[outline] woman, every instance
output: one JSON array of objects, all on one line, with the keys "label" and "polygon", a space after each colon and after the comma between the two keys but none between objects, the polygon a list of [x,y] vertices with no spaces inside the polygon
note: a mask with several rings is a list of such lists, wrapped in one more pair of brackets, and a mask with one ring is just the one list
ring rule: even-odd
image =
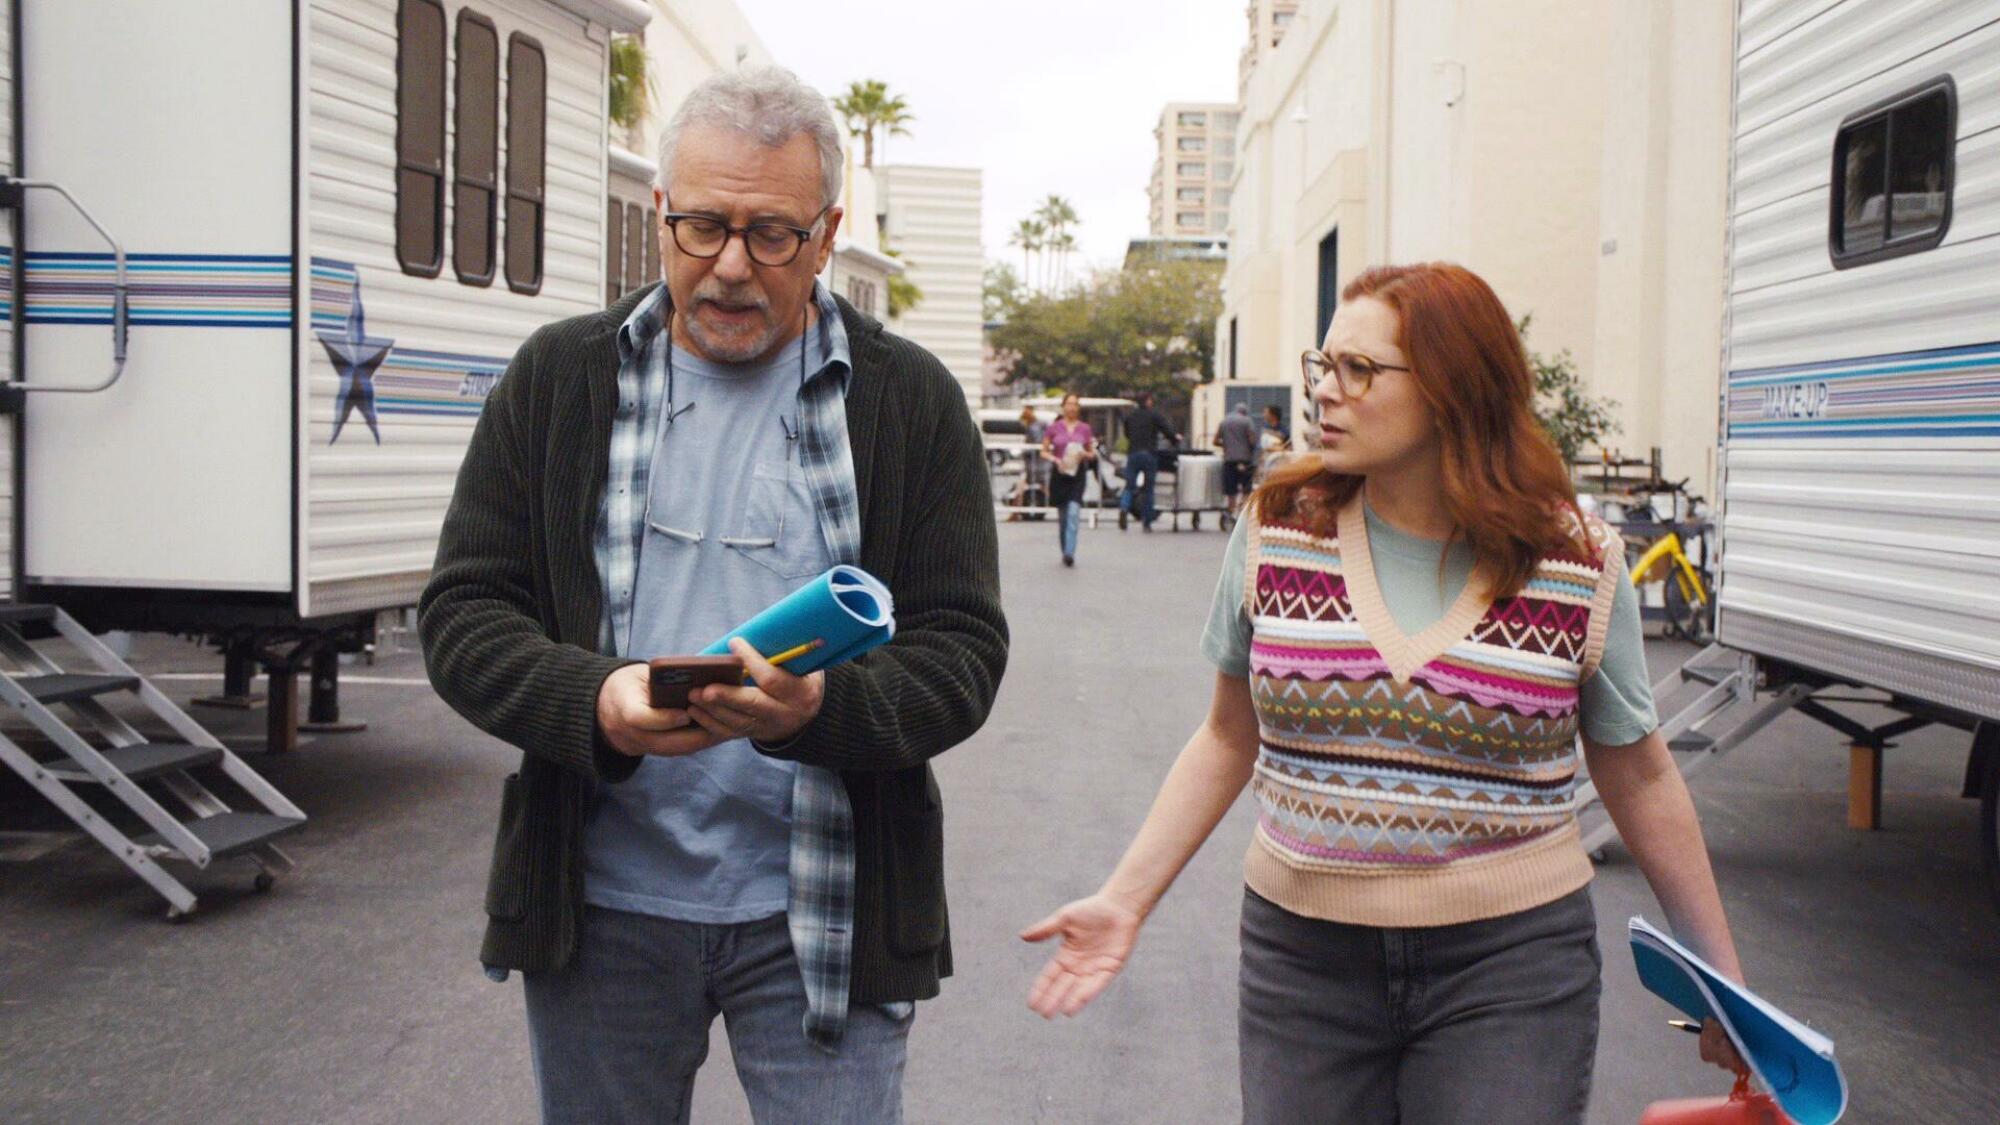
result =
[{"label": "woman", "polygon": [[[1239,1054],[1246,1122],[1582,1122],[1597,1034],[1600,958],[1573,802],[1578,733],[1591,778],[1679,937],[1731,978],[1741,974],[1691,802],[1656,726],[1636,609],[1616,534],[1579,511],[1558,453],[1535,421],[1523,345],[1492,289],[1462,267],[1433,264],[1369,270],[1347,286],[1321,349],[1304,355],[1308,400],[1318,407],[1320,450],[1287,461],[1255,494],[1231,541],[1202,648],[1218,669],[1210,713],[1179,756],[1134,842],[1098,894],[1068,904],[1021,936],[1062,942],[1029,995],[1040,1015],[1074,1015],[1107,986],[1132,952],[1141,924],[1253,775],[1260,819],[1246,864],[1239,993]],[[1738,1062],[1717,1025],[1702,1032],[1701,1057],[1727,1066]]]},{"label": "woman", "polygon": [[1051,463],[1050,504],[1060,512],[1059,540],[1064,566],[1074,567],[1084,486],[1089,476],[1086,466],[1097,461],[1097,443],[1091,427],[1081,420],[1081,399],[1072,392],[1061,400],[1061,417],[1049,424],[1043,435],[1041,457]]}]

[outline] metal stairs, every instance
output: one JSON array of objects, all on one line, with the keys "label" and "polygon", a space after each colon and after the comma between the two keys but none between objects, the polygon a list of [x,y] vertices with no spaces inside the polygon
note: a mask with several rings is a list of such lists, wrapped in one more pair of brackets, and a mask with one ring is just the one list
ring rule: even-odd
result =
[{"label": "metal stairs", "polygon": [[[1805,683],[1788,683],[1758,700],[1758,672],[1754,657],[1713,643],[1652,686],[1653,698],[1664,701],[1680,684],[1702,684],[1702,689],[1663,721],[1659,731],[1673,751],[1683,778],[1690,777],[1738,746],[1811,695],[1813,688]],[[1599,823],[1584,828],[1583,848],[1594,860],[1603,861],[1603,848],[1618,838],[1616,826],[1599,810]],[[1586,782],[1577,789],[1577,810],[1580,818],[1599,803],[1594,783]]]},{"label": "metal stairs", "polygon": [[[247,854],[260,865],[255,887],[264,891],[294,863],[270,841],[305,825],[306,815],[68,614],[50,605],[0,604],[0,658],[13,667],[0,668],[0,697],[55,745],[58,754],[39,758],[0,730],[0,758],[169,902],[168,920],[182,919],[196,908],[196,896],[159,864],[161,860],[183,861],[201,869],[218,859]],[[130,692],[180,740],[153,743],[104,705],[103,698]],[[96,667],[90,672],[67,671],[27,641],[26,627],[51,627]],[[151,831],[129,837],[75,792],[80,786],[96,786],[134,812]],[[251,811],[232,809],[188,772],[202,766],[216,767],[262,808]],[[185,818],[174,814],[154,796],[156,790],[185,807]],[[71,726],[53,707],[65,705],[83,726]],[[93,730],[105,745],[96,745],[83,734]]]}]

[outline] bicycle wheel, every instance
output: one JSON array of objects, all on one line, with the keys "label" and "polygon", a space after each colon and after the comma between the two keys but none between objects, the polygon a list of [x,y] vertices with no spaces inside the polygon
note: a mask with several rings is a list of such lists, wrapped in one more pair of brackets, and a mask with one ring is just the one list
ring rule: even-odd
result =
[{"label": "bicycle wheel", "polygon": [[1692,597],[1684,574],[1674,572],[1669,574],[1664,584],[1664,593],[1668,630],[1693,644],[1706,645],[1714,640],[1714,607],[1712,599]]}]

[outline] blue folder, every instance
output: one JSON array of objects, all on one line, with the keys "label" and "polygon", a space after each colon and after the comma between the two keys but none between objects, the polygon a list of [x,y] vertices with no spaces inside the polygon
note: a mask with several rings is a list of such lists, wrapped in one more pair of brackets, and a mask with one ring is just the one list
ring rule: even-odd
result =
[{"label": "blue folder", "polygon": [[858,567],[837,565],[734,629],[702,651],[701,655],[728,655],[728,642],[740,636],[767,659],[816,640],[820,647],[794,658],[782,667],[798,676],[853,659],[890,640],[894,633],[893,599],[886,585]]},{"label": "blue folder", "polygon": [[1645,987],[1694,1020],[1717,1019],[1758,1080],[1799,1125],[1830,1125],[1842,1116],[1848,1099],[1845,1078],[1833,1056],[1833,1042],[1719,973],[1695,954],[1638,916],[1629,921],[1630,940],[1638,974]]}]

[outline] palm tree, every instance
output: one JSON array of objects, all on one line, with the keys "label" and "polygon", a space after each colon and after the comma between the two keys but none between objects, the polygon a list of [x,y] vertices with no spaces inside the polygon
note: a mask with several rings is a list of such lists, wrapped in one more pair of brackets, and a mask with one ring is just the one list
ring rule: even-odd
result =
[{"label": "palm tree", "polygon": [[1031,218],[1025,218],[1018,221],[1015,229],[1009,240],[1010,245],[1020,246],[1023,253],[1023,278],[1032,286],[1032,274],[1030,266],[1030,255],[1042,251],[1046,229],[1043,223]]},{"label": "palm tree", "polygon": [[1049,235],[1046,245],[1057,253],[1057,273],[1060,278],[1065,272],[1066,254],[1077,246],[1069,232],[1072,227],[1080,223],[1080,219],[1072,204],[1062,196],[1052,193],[1046,197],[1035,213],[1035,218],[1047,228]]},{"label": "palm tree", "polygon": [[644,40],[637,36],[616,36],[611,40],[608,53],[609,95],[608,115],[611,121],[625,130],[628,146],[638,135],[638,131],[651,113],[658,94],[656,77],[650,70]]},{"label": "palm tree", "polygon": [[885,82],[869,79],[851,82],[846,93],[832,100],[833,108],[841,114],[850,132],[860,135],[864,144],[864,167],[872,169],[877,127],[883,129],[884,138],[895,135],[910,135],[905,125],[914,120],[902,95],[890,97]]},{"label": "palm tree", "polygon": [[1058,276],[1056,286],[1060,289],[1068,283],[1066,264],[1069,253],[1076,249],[1078,244],[1074,235],[1065,230],[1053,238],[1051,248],[1056,252]]}]

